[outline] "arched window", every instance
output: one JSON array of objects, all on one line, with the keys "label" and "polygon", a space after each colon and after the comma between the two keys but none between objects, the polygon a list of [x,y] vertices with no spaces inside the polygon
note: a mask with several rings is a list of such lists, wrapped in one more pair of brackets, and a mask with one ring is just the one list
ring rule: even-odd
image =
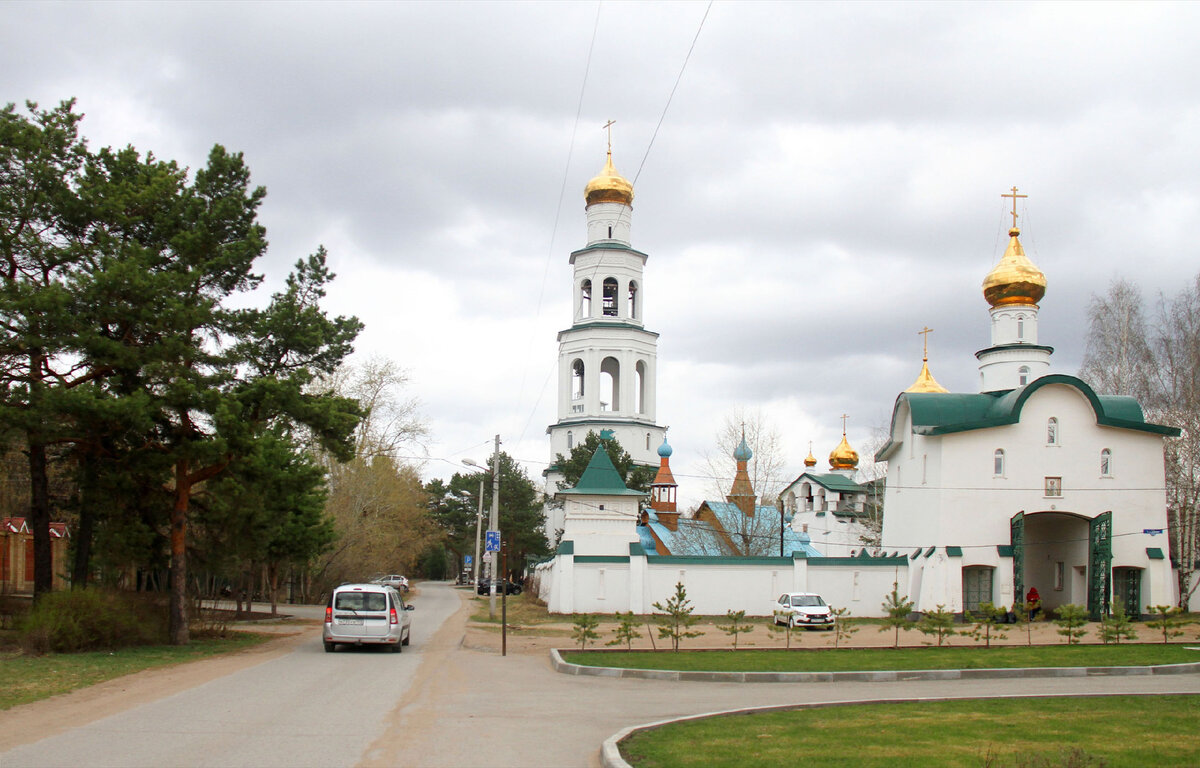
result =
[{"label": "arched window", "polygon": [[635,410],[637,414],[645,414],[645,395],[646,367],[644,361],[638,361],[635,367]]},{"label": "arched window", "polygon": [[1028,384],[1030,369],[1028,366],[1022,366],[1018,369],[1019,379],[1019,385],[1022,386]]},{"label": "arched window", "polygon": [[1047,445],[1059,445],[1059,427],[1057,417],[1049,417],[1047,424]]},{"label": "arched window", "polygon": [[614,317],[618,316],[618,304],[617,300],[618,284],[615,278],[610,277],[603,280],[603,315],[607,317]]},{"label": "arched window", "polygon": [[567,436],[567,448],[568,452],[573,450],[573,431],[568,431]]},{"label": "arched window", "polygon": [[651,435],[648,431],[645,436],[646,438],[646,450],[649,450],[651,446]]},{"label": "arched window", "polygon": [[621,407],[619,400],[620,394],[620,364],[616,358],[609,357],[602,360],[600,375],[600,393],[602,411],[619,411]]},{"label": "arched window", "polygon": [[572,362],[571,371],[571,392],[573,400],[578,400],[583,398],[585,393],[584,363],[580,359],[576,359]]},{"label": "arched window", "polygon": [[1018,339],[1024,339],[1024,317],[1020,315],[1017,318],[1017,335]]},{"label": "arched window", "polygon": [[584,318],[589,317],[591,313],[591,304],[592,284],[590,280],[584,279],[581,284],[580,288],[579,317]]},{"label": "arched window", "polygon": [[636,281],[630,281],[628,288],[628,317],[636,320],[639,316],[639,310],[637,301],[638,297],[638,286]]},{"label": "arched window", "polygon": [[994,453],[994,475],[999,477],[1005,475],[1005,451],[1001,449],[997,449]]},{"label": "arched window", "polygon": [[1112,475],[1112,453],[1110,449],[1104,448],[1100,453],[1100,467],[1101,475],[1107,477]]}]

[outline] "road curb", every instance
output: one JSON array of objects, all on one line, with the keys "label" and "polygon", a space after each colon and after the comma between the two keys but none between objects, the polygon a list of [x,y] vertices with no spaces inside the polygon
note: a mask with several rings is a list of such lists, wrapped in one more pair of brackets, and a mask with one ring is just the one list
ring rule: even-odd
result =
[{"label": "road curb", "polygon": [[997,679],[1010,678],[1046,678],[1196,674],[1200,673],[1200,662],[1146,666],[1106,667],[1052,667],[940,670],[894,670],[859,672],[708,672],[665,670],[651,670],[585,666],[566,662],[557,648],[550,651],[552,665],[556,672],[568,675],[691,682],[779,683],[880,682],[893,682]]},{"label": "road curb", "polygon": [[619,743],[634,733],[677,723],[723,716],[857,705],[861,705],[972,700],[1040,698],[1076,698],[1105,697],[1123,695],[1159,695],[1155,694],[1130,694],[1108,693],[1078,694],[1063,693],[1035,695],[1019,694],[980,697],[976,696],[966,696],[882,698],[762,706],[710,712],[668,719],[627,727],[605,740],[601,748],[601,768],[633,768],[620,754]]}]

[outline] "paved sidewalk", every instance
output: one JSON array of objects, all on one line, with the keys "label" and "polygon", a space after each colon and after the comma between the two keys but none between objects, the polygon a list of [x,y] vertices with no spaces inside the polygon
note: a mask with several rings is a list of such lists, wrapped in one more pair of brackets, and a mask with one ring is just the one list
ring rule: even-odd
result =
[{"label": "paved sidewalk", "polygon": [[563,675],[553,670],[548,653],[501,655],[462,647],[468,613],[466,607],[447,620],[432,642],[438,648],[428,655],[409,696],[390,713],[383,736],[368,749],[361,766],[472,766],[600,766],[600,747],[604,740],[626,727],[675,717],[747,707],[897,697],[967,697],[1093,693],[1200,693],[1200,675],[1187,675],[884,682],[850,682],[760,685],[639,680]]}]

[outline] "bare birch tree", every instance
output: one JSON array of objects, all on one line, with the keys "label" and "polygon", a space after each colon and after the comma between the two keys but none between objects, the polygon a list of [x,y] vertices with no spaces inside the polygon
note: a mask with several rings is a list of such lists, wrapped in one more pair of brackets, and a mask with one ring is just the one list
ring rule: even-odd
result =
[{"label": "bare birch tree", "polygon": [[780,434],[776,427],[765,419],[760,409],[749,410],[738,406],[725,420],[715,437],[716,451],[704,453],[709,483],[708,492],[713,500],[723,501],[730,491],[735,471],[734,452],[741,442],[744,430],[745,439],[753,455],[746,468],[752,485],[762,504],[773,505],[785,481],[782,473],[785,463]]},{"label": "bare birch tree", "polygon": [[1200,558],[1200,274],[1193,284],[1172,297],[1160,295],[1153,327],[1146,322],[1141,294],[1131,282],[1115,280],[1104,297],[1094,296],[1089,309],[1090,324],[1085,357],[1079,374],[1102,393],[1136,396],[1151,421],[1181,428],[1182,436],[1165,441],[1165,461],[1170,550],[1178,569],[1179,606],[1185,607],[1200,583],[1196,578],[1197,563]]}]

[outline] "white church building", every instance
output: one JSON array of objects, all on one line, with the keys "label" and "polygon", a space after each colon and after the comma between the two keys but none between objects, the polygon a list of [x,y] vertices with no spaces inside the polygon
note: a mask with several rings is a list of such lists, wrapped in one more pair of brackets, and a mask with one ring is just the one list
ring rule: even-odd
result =
[{"label": "white church building", "polygon": [[1038,343],[1038,305],[1046,291],[1046,278],[1025,255],[1014,223],[1005,255],[983,281],[983,293],[990,307],[991,345],[978,352],[980,392],[952,393],[939,386],[924,365],[917,383],[895,400],[889,441],[878,452],[875,460],[888,462],[882,540],[883,549],[910,553],[907,592],[920,612],[941,605],[956,612],[974,609],[982,602],[1010,606],[1035,588],[1046,610],[1070,603],[1087,606],[1095,619],[1105,611],[1112,596],[1121,599],[1131,614],[1146,613],[1146,605],[1175,604],[1175,588],[1164,533],[1167,525],[1163,441],[1180,430],[1146,422],[1139,404],[1133,398],[1099,395],[1077,377],[1049,373],[1052,348]]},{"label": "white church building", "polygon": [[[895,400],[889,440],[874,457],[888,464],[880,547],[863,547],[861,522],[869,488],[853,480],[858,458],[845,439],[830,456],[831,472],[817,472],[810,452],[805,472],[783,491],[781,509],[758,506],[750,484],[724,502],[706,502],[708,509],[781,521],[776,528],[781,556],[729,556],[716,545],[732,528],[720,515],[688,517],[677,511],[664,428],[656,423],[657,334],[644,328],[646,255],[630,246],[633,186],[614,169],[610,147],[605,168],[585,188],[588,245],[571,254],[574,323],[559,334],[558,420],[548,428],[552,458],[565,455],[591,431],[614,434],[638,464],[660,465],[651,496],[628,490],[603,449],[598,451],[574,488],[561,489],[562,473],[551,463],[546,484],[549,533],[563,532],[554,554],[533,568],[534,587],[553,613],[648,611],[682,582],[700,614],[722,615],[730,609],[765,616],[782,592],[813,591],[855,616],[878,616],[894,582],[920,613],[941,606],[960,614],[985,602],[1009,607],[1036,587],[1047,610],[1069,603],[1085,605],[1097,619],[1117,596],[1132,614],[1177,599],[1165,534],[1167,526],[1163,442],[1180,430],[1147,422],[1134,399],[1098,394],[1079,378],[1050,372],[1051,347],[1038,343],[1038,305],[1046,291],[1046,278],[1025,256],[1014,221],[1006,252],[982,284],[990,310],[991,345],[978,352],[979,392],[951,394],[929,373],[927,353],[918,380]],[[740,469],[748,456],[735,453]]]},{"label": "white church building", "polygon": [[[614,169],[610,145],[605,168],[585,186],[587,246],[570,254],[574,316],[572,325],[558,334],[559,350],[556,422],[546,429],[550,437],[551,463],[546,473],[545,494],[549,500],[555,496],[563,476],[554,463],[558,454],[568,458],[575,445],[583,440],[589,431],[610,430],[636,463],[653,467],[657,462],[657,450],[667,430],[656,423],[657,333],[645,328],[644,317],[646,291],[642,272],[649,256],[631,247],[633,185]],[[546,531],[552,543],[565,523],[561,506],[548,505]]]}]

